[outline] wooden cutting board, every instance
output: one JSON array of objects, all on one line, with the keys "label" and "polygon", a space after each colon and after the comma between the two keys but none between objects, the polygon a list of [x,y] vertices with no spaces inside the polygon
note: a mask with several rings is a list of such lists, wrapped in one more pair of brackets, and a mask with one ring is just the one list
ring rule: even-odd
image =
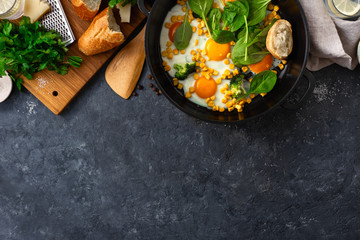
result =
[{"label": "wooden cutting board", "polygon": [[[64,109],[94,75],[118,49],[115,49],[105,53],[92,56],[86,56],[78,50],[77,41],[69,46],[69,55],[81,56],[84,61],[80,68],[71,67],[68,74],[64,76],[60,75],[55,72],[46,70],[40,72],[34,75],[34,80],[29,80],[23,78],[24,81],[23,86],[27,89],[55,114],[59,115]],[[75,36],[77,40],[86,30],[89,26],[91,22],[81,20],[75,13],[69,0],[61,0],[62,5]],[[132,7],[131,23],[121,23],[121,29],[127,38],[130,38],[138,32],[145,22],[145,16],[139,11],[137,7]],[[107,6],[102,6],[101,10],[105,8]]]}]

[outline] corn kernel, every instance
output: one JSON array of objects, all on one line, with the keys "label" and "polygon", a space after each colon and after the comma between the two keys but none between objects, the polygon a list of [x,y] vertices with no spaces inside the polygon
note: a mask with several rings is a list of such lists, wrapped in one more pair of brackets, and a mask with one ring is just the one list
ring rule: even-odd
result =
[{"label": "corn kernel", "polygon": [[273,70],[271,71],[274,72],[276,75],[277,73],[277,71]]},{"label": "corn kernel", "polygon": [[224,62],[227,66],[230,62],[229,59],[225,59]]},{"label": "corn kernel", "polygon": [[231,46],[235,46],[236,45],[235,41],[232,41],[230,42]]},{"label": "corn kernel", "polygon": [[199,73],[200,73],[200,69],[196,69],[196,72]]},{"label": "corn kernel", "polygon": [[195,46],[197,46],[199,42],[197,38],[195,41]]},{"label": "corn kernel", "polygon": [[205,23],[203,19],[200,23],[200,24],[202,28],[205,27]]},{"label": "corn kernel", "polygon": [[200,68],[204,68],[206,65],[204,63],[200,63]]},{"label": "corn kernel", "polygon": [[220,107],[219,110],[219,112],[224,112],[225,110],[225,108],[224,107]]},{"label": "corn kernel", "polygon": [[[181,16],[177,16],[177,21],[179,21],[183,20],[183,17]],[[185,16],[184,15],[184,17],[185,17]]]},{"label": "corn kernel", "polygon": [[208,38],[210,38],[210,34],[208,33],[207,33],[204,35]]},{"label": "corn kernel", "polygon": [[230,59],[231,57],[231,53],[228,53],[226,57]]},{"label": "corn kernel", "polygon": [[186,92],[185,95],[186,98],[191,98],[192,94],[190,92]]},{"label": "corn kernel", "polygon": [[222,79],[221,78],[217,78],[219,79],[216,79],[215,83],[216,81],[216,85],[217,83],[218,85],[222,83]]},{"label": "corn kernel", "polygon": [[203,20],[200,18],[195,19],[198,21],[196,22],[200,22],[199,23]]},{"label": "corn kernel", "polygon": [[179,82],[177,81],[173,81],[173,85],[176,86],[177,86]]},{"label": "corn kernel", "polygon": [[171,22],[174,23],[178,22],[177,21],[177,16],[172,16],[171,18]]},{"label": "corn kernel", "polygon": [[199,75],[198,74],[194,74],[193,77],[195,80],[199,79]]},{"label": "corn kernel", "polygon": [[230,64],[229,67],[230,69],[234,69],[235,67],[235,65],[234,64]]},{"label": "corn kernel", "polygon": [[168,22],[166,24],[165,22],[165,27],[168,28],[170,28],[172,24]]},{"label": "corn kernel", "polygon": [[225,91],[225,95],[233,95],[233,93],[230,89],[229,91]]},{"label": "corn kernel", "polygon": [[225,76],[229,76],[231,74],[230,70],[226,69],[228,70],[225,70],[224,74]]},{"label": "corn kernel", "polygon": [[199,28],[197,32],[199,37],[200,36],[203,34],[203,30]]},{"label": "corn kernel", "polygon": [[251,94],[248,96],[252,99],[255,98],[256,95],[255,94]]},{"label": "corn kernel", "polygon": [[194,93],[195,92],[195,88],[194,87],[190,87],[189,90],[190,93]]},{"label": "corn kernel", "polygon": [[166,50],[168,54],[173,52],[172,51],[172,50],[169,46]]},{"label": "corn kernel", "polygon": [[277,15],[273,18],[277,19],[281,19],[282,18],[278,15]]},{"label": "corn kernel", "polygon": [[213,96],[209,98],[212,100],[213,102],[216,98],[216,96]]},{"label": "corn kernel", "polygon": [[288,63],[287,62],[286,60],[282,60],[282,62],[284,65]]},{"label": "corn kernel", "polygon": [[166,43],[167,47],[169,47],[173,44],[172,43],[171,41],[167,41],[167,45]]},{"label": "corn kernel", "polygon": [[164,67],[165,72],[166,71],[170,71],[171,69],[172,68],[168,65]]},{"label": "corn kernel", "polygon": [[261,93],[260,95],[263,97],[264,97],[268,94],[266,93]]},{"label": "corn kernel", "polygon": [[183,84],[179,83],[178,86],[179,91],[180,90],[183,89]]},{"label": "corn kernel", "polygon": [[200,61],[203,63],[207,62],[206,61],[206,59],[202,57],[201,57]]},{"label": "corn kernel", "polygon": [[230,101],[226,103],[226,107],[229,108],[231,108],[233,105],[234,104]]},{"label": "corn kernel", "polygon": [[215,106],[215,103],[212,101],[211,100],[208,104],[209,107],[211,107]]},{"label": "corn kernel", "polygon": [[167,57],[169,60],[173,59],[173,54],[171,53],[169,53]]},{"label": "corn kernel", "polygon": [[225,88],[221,88],[220,91],[221,94],[225,94]]},{"label": "corn kernel", "polygon": [[184,7],[182,7],[182,11],[185,12],[187,11],[187,9],[184,5]]},{"label": "corn kernel", "polygon": [[219,72],[216,70],[214,70],[213,73],[214,76],[218,76]]},{"label": "corn kernel", "polygon": [[161,55],[163,56],[161,57],[167,57],[167,53],[168,55],[167,51],[162,51]]},{"label": "corn kernel", "polygon": [[163,61],[163,66],[165,66],[169,64],[165,61]]},{"label": "corn kernel", "polygon": [[272,11],[274,9],[274,5],[270,3],[268,6],[268,10]]},{"label": "corn kernel", "polygon": [[194,25],[192,28],[192,32],[195,33],[196,31],[196,27]]},{"label": "corn kernel", "polygon": [[252,99],[251,98],[247,98],[246,101],[249,105],[252,101]]},{"label": "corn kernel", "polygon": [[283,70],[284,69],[284,65],[283,64],[279,64],[278,66],[280,70]]},{"label": "corn kernel", "polygon": [[196,55],[196,51],[195,50],[191,50],[190,54],[192,55]]},{"label": "corn kernel", "polygon": [[192,58],[193,63],[194,62],[196,62],[196,57],[194,55]]},{"label": "corn kernel", "polygon": [[274,6],[274,10],[276,13],[279,9],[279,7],[278,6]]},{"label": "corn kernel", "polygon": [[214,111],[218,111],[218,107],[217,109],[218,106],[213,106],[212,110]]},{"label": "corn kernel", "polygon": [[212,9],[213,8],[219,8],[219,5],[217,3],[213,3]]},{"label": "corn kernel", "polygon": [[173,52],[174,55],[178,55],[179,54],[179,50],[178,49],[174,49]]},{"label": "corn kernel", "polygon": [[223,103],[227,103],[228,101],[228,99],[224,98],[220,101]]},{"label": "corn kernel", "polygon": [[234,107],[231,107],[227,109],[229,110],[227,111],[232,112],[234,109]]},{"label": "corn kernel", "polygon": [[181,50],[180,52],[181,54],[185,54],[185,50]]},{"label": "corn kernel", "polygon": [[242,67],[242,71],[245,72],[249,71],[248,70],[248,68],[246,67]]},{"label": "corn kernel", "polygon": [[233,72],[234,77],[235,76],[239,74],[238,68],[237,70],[236,68]]}]

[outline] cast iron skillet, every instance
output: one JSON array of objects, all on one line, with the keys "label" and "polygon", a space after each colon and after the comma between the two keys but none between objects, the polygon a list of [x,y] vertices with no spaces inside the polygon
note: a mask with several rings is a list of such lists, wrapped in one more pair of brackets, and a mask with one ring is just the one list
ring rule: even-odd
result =
[{"label": "cast iron skillet", "polygon": [[[252,119],[268,112],[278,106],[281,106],[288,109],[298,109],[313,91],[314,81],[312,74],[305,68],[309,51],[309,38],[308,27],[303,10],[297,0],[273,0],[272,2],[280,7],[280,15],[292,24],[294,41],[293,51],[288,59],[288,63],[285,68],[280,74],[276,85],[272,91],[263,98],[258,95],[251,104],[245,106],[244,110],[241,114],[236,111],[230,112],[226,111],[222,113],[213,111],[195,104],[185,98],[182,91],[177,90],[172,83],[172,79],[162,67],[162,61],[160,45],[160,35],[165,18],[169,10],[176,4],[176,0],[156,0],[153,5],[150,14],[145,7],[144,0],[138,0],[139,7],[143,13],[148,15],[145,43],[146,51],[146,57],[150,70],[156,81],[159,87],[167,98],[177,107],[184,112],[199,119],[211,122],[241,122]],[[307,80],[307,89],[298,102],[294,104],[284,103],[289,94],[293,91],[297,84],[303,80]]]}]

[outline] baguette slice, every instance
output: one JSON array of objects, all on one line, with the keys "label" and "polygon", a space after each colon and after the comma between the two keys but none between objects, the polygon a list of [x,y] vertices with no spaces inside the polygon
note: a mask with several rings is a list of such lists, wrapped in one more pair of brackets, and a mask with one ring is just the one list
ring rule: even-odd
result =
[{"label": "baguette slice", "polygon": [[80,38],[78,44],[79,50],[87,55],[93,55],[107,51],[122,44],[125,40],[125,37],[116,21],[111,8],[108,7],[103,11],[95,17],[90,26]]},{"label": "baguette slice", "polygon": [[81,19],[86,20],[93,20],[99,10],[101,2],[101,0],[71,0],[71,2],[73,6],[75,12]]},{"label": "baguette slice", "polygon": [[271,28],[268,33],[266,41],[266,47],[269,52],[276,58],[280,60],[284,60],[285,59],[289,56],[292,51],[293,47],[293,42],[292,29],[291,24],[287,21],[282,19],[277,21],[274,24]]}]

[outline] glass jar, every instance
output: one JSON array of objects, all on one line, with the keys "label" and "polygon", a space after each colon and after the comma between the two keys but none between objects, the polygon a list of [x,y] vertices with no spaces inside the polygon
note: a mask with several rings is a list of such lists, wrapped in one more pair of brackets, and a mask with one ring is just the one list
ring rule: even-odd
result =
[{"label": "glass jar", "polygon": [[19,18],[24,14],[24,10],[25,0],[0,0],[0,19],[5,19],[14,20]]},{"label": "glass jar", "polygon": [[357,19],[360,15],[360,0],[324,0],[325,5],[327,8],[330,14],[334,17],[344,19]]}]

